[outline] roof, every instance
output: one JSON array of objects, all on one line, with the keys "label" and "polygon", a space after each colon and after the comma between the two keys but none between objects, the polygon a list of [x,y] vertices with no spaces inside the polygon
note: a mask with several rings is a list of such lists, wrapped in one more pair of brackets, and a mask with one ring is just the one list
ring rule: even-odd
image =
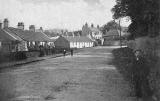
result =
[{"label": "roof", "polygon": [[84,37],[80,36],[82,37],[78,36],[74,36],[74,37],[69,36],[64,38],[70,42],[92,42],[92,40],[90,38],[86,37],[82,36]]},{"label": "roof", "polygon": [[75,34],[72,32],[67,32],[67,34],[66,32],[67,36],[73,36]]},{"label": "roof", "polygon": [[12,34],[2,29],[0,29],[0,40],[3,41],[22,41],[22,39],[14,34]]},{"label": "roof", "polygon": [[56,37],[58,34],[54,32],[44,31],[45,34],[49,37]]},{"label": "roof", "polygon": [[14,35],[16,35],[26,41],[55,41],[51,39],[48,37],[48,36],[41,32],[35,32],[27,30],[23,30],[15,28],[10,27],[4,30],[6,30],[6,31]]},{"label": "roof", "polygon": [[82,32],[83,31],[74,31],[74,35],[77,36],[81,36]]}]

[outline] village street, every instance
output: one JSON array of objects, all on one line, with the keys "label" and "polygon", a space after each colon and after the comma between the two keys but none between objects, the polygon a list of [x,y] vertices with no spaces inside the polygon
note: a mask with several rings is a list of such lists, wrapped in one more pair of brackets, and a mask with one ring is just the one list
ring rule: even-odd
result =
[{"label": "village street", "polygon": [[114,48],[108,47],[95,47],[93,48],[87,48],[82,50],[81,52],[77,53],[72,57],[70,56],[54,58],[25,65],[17,67],[13,69],[6,69],[1,71],[0,76],[0,101],[135,101],[134,97],[130,97],[130,89],[128,83],[124,81],[121,75],[111,63],[113,57],[110,51]]}]

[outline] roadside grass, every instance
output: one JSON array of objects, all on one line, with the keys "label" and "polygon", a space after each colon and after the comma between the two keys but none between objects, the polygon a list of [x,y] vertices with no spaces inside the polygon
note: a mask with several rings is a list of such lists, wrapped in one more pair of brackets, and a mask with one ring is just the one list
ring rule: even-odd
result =
[{"label": "roadside grass", "polygon": [[131,72],[132,64],[132,60],[134,57],[134,53],[133,55],[132,49],[127,48],[125,47],[126,48],[122,48],[114,49],[112,52],[114,57],[113,62],[113,63],[116,67],[116,68],[123,76],[125,80],[130,81],[131,79],[131,75],[130,75],[132,71]]}]

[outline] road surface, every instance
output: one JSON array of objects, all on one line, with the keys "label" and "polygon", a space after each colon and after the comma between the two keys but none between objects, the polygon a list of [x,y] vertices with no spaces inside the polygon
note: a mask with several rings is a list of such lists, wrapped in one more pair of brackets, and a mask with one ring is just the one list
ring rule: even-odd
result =
[{"label": "road surface", "polygon": [[111,61],[113,57],[111,53],[112,48],[108,47],[96,47],[92,48],[87,48],[82,50],[81,52],[77,53],[72,57],[70,56],[54,58],[21,66],[7,69],[1,70],[0,75],[0,101],[135,101],[135,99],[130,96],[130,89],[127,82],[123,80],[122,76],[121,76],[113,65],[111,65]]}]

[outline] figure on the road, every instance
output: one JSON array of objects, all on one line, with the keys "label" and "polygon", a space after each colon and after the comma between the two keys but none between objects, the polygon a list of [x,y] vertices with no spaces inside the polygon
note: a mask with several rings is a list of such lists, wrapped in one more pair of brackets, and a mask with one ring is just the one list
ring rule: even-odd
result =
[{"label": "figure on the road", "polygon": [[[148,65],[147,66],[147,62],[143,55],[143,52],[140,50],[136,50],[135,53],[135,57],[133,63],[133,71],[132,69],[133,76],[132,78],[135,91],[136,97],[139,99],[141,99],[143,97],[147,97],[152,96],[152,91],[149,85],[149,82],[148,77],[150,73],[150,69]],[[138,100],[140,101],[142,100]]]},{"label": "figure on the road", "polygon": [[63,53],[64,57],[66,54],[66,50],[64,48]]},{"label": "figure on the road", "polygon": [[73,56],[73,49],[71,49],[71,56]]}]

